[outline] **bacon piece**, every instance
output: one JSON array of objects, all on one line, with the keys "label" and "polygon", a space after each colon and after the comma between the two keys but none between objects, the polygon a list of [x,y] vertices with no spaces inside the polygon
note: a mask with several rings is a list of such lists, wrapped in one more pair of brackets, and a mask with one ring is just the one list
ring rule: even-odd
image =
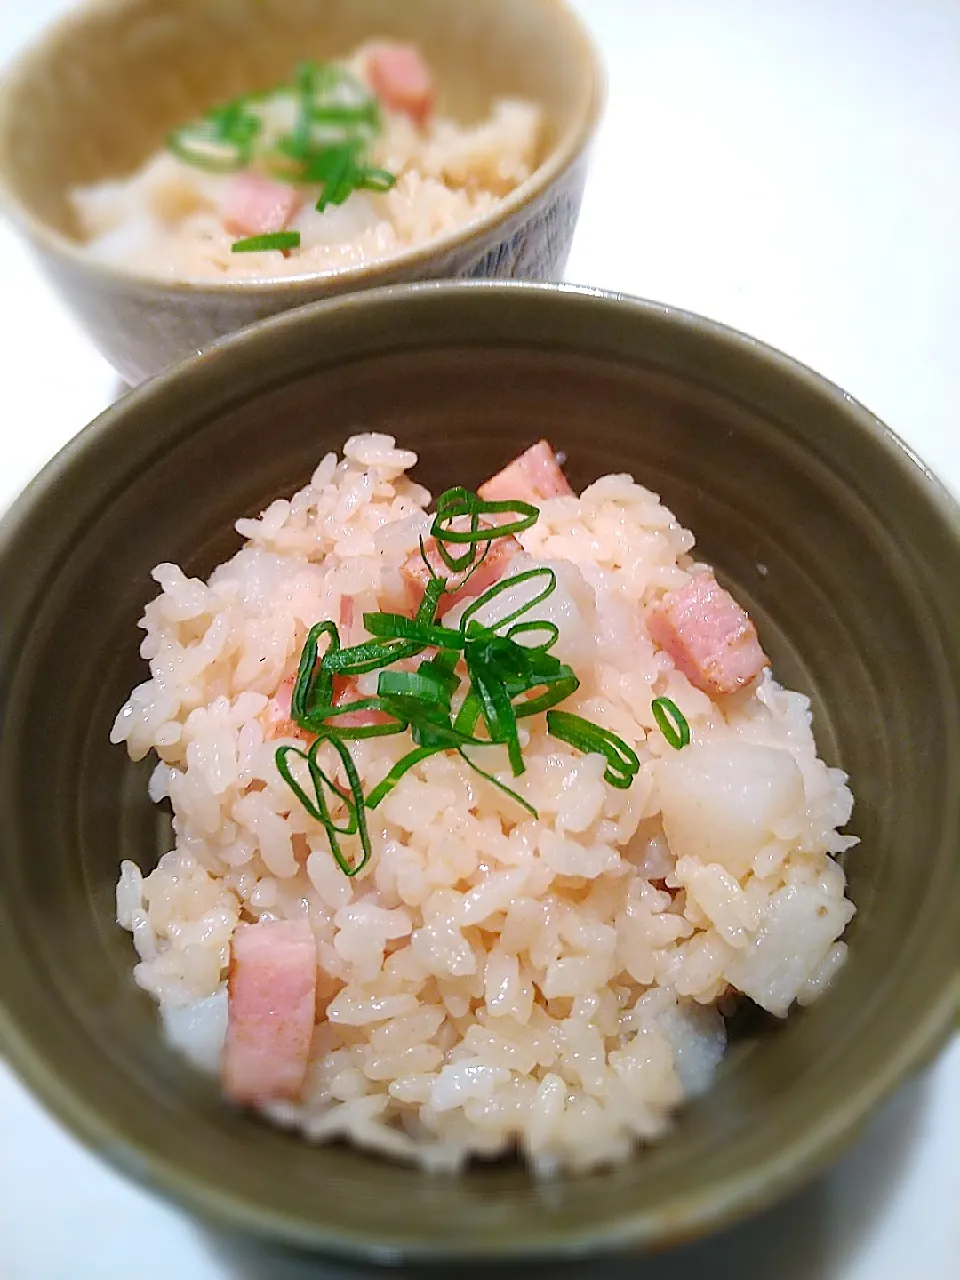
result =
[{"label": "bacon piece", "polygon": [[[389,723],[391,718],[383,712],[370,708],[353,712],[337,717],[328,723],[340,728],[356,728]],[[358,700],[364,696],[358,691],[356,678],[351,676],[335,676],[333,682],[333,704],[338,707],[350,702]]]},{"label": "bacon piece", "polygon": [[295,188],[250,171],[237,174],[230,183],[223,211],[223,223],[230,234],[246,237],[276,233],[285,230],[300,205],[300,196]]},{"label": "bacon piece", "polygon": [[760,644],[752,620],[727,591],[720,587],[712,573],[698,571],[686,585],[668,594],[650,610],[647,621],[649,633],[654,644],[669,654],[678,668],[694,686],[710,696],[729,694],[751,682],[769,662]]},{"label": "bacon piece", "polygon": [[532,503],[560,496],[573,496],[574,492],[564,475],[553,449],[547,441],[541,440],[514,460],[503,470],[484,483],[478,490],[479,496],[488,501],[520,500]]},{"label": "bacon piece", "polygon": [[280,1099],[295,1100],[300,1096],[306,1076],[316,1016],[317,974],[317,948],[311,928],[306,920],[272,921],[238,925],[232,942],[228,984],[228,1027],[221,1063],[221,1078],[226,1095],[239,1104],[259,1104]]},{"label": "bacon piece", "polygon": [[293,691],[296,682],[293,677],[282,683],[262,714],[261,720],[266,740],[274,740],[284,738],[305,738],[304,732],[292,718],[291,709]]},{"label": "bacon piece", "polygon": [[382,43],[372,47],[367,57],[366,74],[373,92],[387,108],[407,115],[422,127],[432,112],[437,98],[431,69],[415,46],[401,43]]},{"label": "bacon piece", "polygon": [[[465,600],[478,597],[502,578],[510,562],[521,549],[515,538],[507,536],[492,540],[486,559],[460,590],[442,596],[437,611],[438,620],[457,604]],[[409,591],[411,610],[418,607],[431,576],[419,549],[404,562],[401,572]],[[455,576],[443,562],[438,552],[435,540],[431,538],[423,544],[435,575],[449,577]],[[463,548],[455,546],[450,549],[454,555],[462,552]]]},{"label": "bacon piece", "polygon": [[[264,711],[261,721],[266,739],[273,740],[292,738],[305,742],[312,742],[316,735],[309,733],[294,721],[291,714],[292,696],[295,680],[291,679],[282,683]],[[372,708],[349,713],[330,722],[338,727],[345,728],[362,727],[389,722],[389,716]],[[363,697],[358,690],[354,677],[335,676],[333,682],[333,704],[338,707]]]},{"label": "bacon piece", "polygon": [[344,632],[349,632],[353,625],[355,618],[355,602],[352,596],[342,596],[340,602],[340,608],[339,612],[340,620],[340,626]]}]

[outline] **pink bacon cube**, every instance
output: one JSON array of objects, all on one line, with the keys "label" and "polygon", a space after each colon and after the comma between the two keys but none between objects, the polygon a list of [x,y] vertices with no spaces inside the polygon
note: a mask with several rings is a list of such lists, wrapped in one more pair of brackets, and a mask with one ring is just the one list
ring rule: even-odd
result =
[{"label": "pink bacon cube", "polygon": [[295,188],[287,184],[278,182],[254,172],[241,172],[234,177],[229,186],[223,212],[224,225],[231,234],[244,237],[272,234],[284,231],[299,207],[300,197]]},{"label": "pink bacon cube", "polygon": [[432,113],[436,98],[435,86],[430,68],[415,46],[401,43],[383,43],[374,46],[369,52],[366,67],[367,77],[374,93],[388,109],[405,114],[422,126]]},{"label": "pink bacon cube", "polygon": [[478,488],[479,496],[488,501],[501,501],[518,500],[535,504],[540,501],[561,496],[573,496],[574,492],[567,480],[552,448],[547,441],[541,440],[518,457],[505,468]]},{"label": "pink bacon cube", "polygon": [[720,587],[712,573],[698,571],[684,587],[669,593],[648,612],[648,630],[653,642],[670,656],[678,668],[695,687],[712,697],[729,694],[753,681],[769,661],[760,644],[752,620],[727,591]]},{"label": "pink bacon cube", "polygon": [[[510,562],[520,550],[519,544],[513,537],[502,537],[491,542],[489,551],[481,566],[470,577],[461,589],[441,597],[436,618],[441,618],[458,603],[481,595],[503,577]],[[401,571],[409,592],[409,607],[414,610],[418,607],[431,576],[419,549],[407,559]],[[425,550],[435,575],[449,578],[456,577],[441,559],[434,540],[425,541]],[[462,547],[453,546],[449,549],[455,556],[463,551]]]},{"label": "pink bacon cube", "polygon": [[317,973],[317,951],[312,929],[307,921],[268,921],[238,925],[232,942],[228,986],[228,1027],[221,1063],[221,1078],[226,1095],[239,1104],[254,1105],[277,1100],[296,1100],[302,1091],[307,1071],[316,1017]]}]

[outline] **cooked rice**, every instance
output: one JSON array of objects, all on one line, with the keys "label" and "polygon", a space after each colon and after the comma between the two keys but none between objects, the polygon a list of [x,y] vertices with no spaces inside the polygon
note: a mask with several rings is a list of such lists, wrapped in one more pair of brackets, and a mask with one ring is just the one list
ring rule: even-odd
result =
[{"label": "cooked rice", "polygon": [[[142,653],[152,672],[120,712],[112,737],[138,759],[158,753],[149,794],[172,804],[177,844],[148,876],[124,862],[118,890],[118,921],[134,935],[137,982],[159,1001],[169,1041],[199,1067],[215,1073],[227,1021],[226,971],[236,923],[307,916],[317,940],[320,968],[319,1017],[303,1101],[265,1108],[270,1118],[320,1142],[342,1136],[360,1146],[437,1171],[518,1147],[541,1175],[624,1160],[637,1142],[662,1135],[677,1104],[708,1087],[725,1048],[724,1021],[716,1006],[740,991],[777,1016],[820,997],[844,961],[843,930],[854,913],[836,855],[856,842],[839,833],[853,809],[845,775],[817,758],[808,698],[781,688],[769,674],[720,707],[690,685],[645,633],[642,607],[688,579],[694,539],[652,493],[623,475],[605,476],[577,497],[545,501],[538,524],[520,537],[528,556],[557,570],[558,590],[548,603],[562,626],[555,652],[574,665],[583,685],[567,706],[635,744],[643,767],[629,791],[603,782],[604,761],[546,736],[540,719],[522,722],[527,773],[515,780],[501,757],[498,773],[540,812],[536,821],[452,754],[433,756],[408,774],[373,815],[374,859],[353,882],[334,865],[324,830],[296,803],[278,775],[270,732],[272,696],[294,675],[308,628],[353,599],[356,620],[343,643],[361,640],[363,611],[404,607],[400,567],[429,525],[429,495],[405,474],[417,460],[386,436],[364,435],[323,459],[306,489],[236,526],[246,545],[205,584],[167,563],[153,572],[163,591],[146,608]],[[351,744],[366,791],[371,790],[410,747],[405,734]],[[694,745],[675,753],[656,729],[650,701],[663,694],[674,700],[691,725]]]},{"label": "cooked rice", "polygon": [[[532,174],[539,160],[543,113],[535,104],[519,99],[495,100],[486,119],[466,125],[435,114],[421,131],[406,115],[382,108],[383,131],[371,146],[371,163],[398,176],[397,185],[387,192],[355,191],[344,204],[318,212],[308,199],[289,225],[301,233],[301,249],[288,255],[275,251],[237,255],[230,250],[237,237],[225,228],[221,212],[227,204],[231,175],[204,172],[163,149],[130,178],[72,190],[71,201],[89,252],[99,259],[154,276],[174,280],[238,280],[334,271],[381,260],[421,245],[486,215]],[[289,101],[262,106],[268,132],[288,128]],[[363,79],[367,45],[346,63],[355,74]]]}]

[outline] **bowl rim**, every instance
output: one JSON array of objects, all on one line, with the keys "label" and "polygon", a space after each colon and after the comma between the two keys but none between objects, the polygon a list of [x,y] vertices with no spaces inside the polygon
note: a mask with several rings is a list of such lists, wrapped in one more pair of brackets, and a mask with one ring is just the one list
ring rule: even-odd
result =
[{"label": "bowl rim", "polygon": [[[494,1235],[459,1248],[426,1240],[396,1244],[311,1223],[292,1213],[269,1209],[213,1185],[129,1137],[74,1091],[62,1069],[49,1063],[32,1042],[32,1032],[9,1013],[0,989],[0,1048],[19,1079],[69,1131],[115,1169],[184,1208],[210,1226],[254,1235],[264,1241],[349,1260],[389,1264],[599,1258],[629,1247],[660,1250],[735,1224],[804,1186],[850,1146],[871,1114],[905,1081],[931,1062],[956,1032],[960,1003],[960,971],[954,971],[929,993],[909,1037],[890,1042],[888,1055],[858,1087],[815,1117],[803,1133],[694,1197],[678,1195],[670,1208],[642,1209],[594,1227],[544,1231],[503,1248]],[[264,320],[224,339],[126,393],[69,442],[28,485],[0,518],[0,566],[21,522],[27,519],[35,503],[86,453],[105,439],[131,439],[126,421],[140,406],[196,383],[230,385],[229,367],[251,368],[250,356],[265,339],[348,312],[369,311],[423,297],[436,299],[436,305],[473,293],[497,298],[507,305],[514,296],[549,296],[561,307],[567,297],[605,308],[627,308],[635,315],[680,330],[699,333],[719,349],[761,358],[781,376],[800,383],[841,411],[854,434],[867,437],[921,487],[930,506],[960,550],[960,503],[909,445],[860,403],[822,375],[758,339],[713,320],[673,306],[582,285],[470,280],[403,284],[327,299]]]},{"label": "bowl rim", "polygon": [[[425,242],[384,258],[347,267],[295,274],[230,280],[167,279],[93,258],[86,245],[58,231],[31,209],[21,196],[0,151],[0,210],[37,246],[116,291],[165,297],[200,296],[214,300],[268,295],[283,290],[314,297],[317,286],[330,285],[348,291],[391,279],[396,273],[427,268],[431,262],[476,243],[481,256],[494,244],[496,235],[526,211],[539,205],[589,148],[602,118],[609,94],[605,66],[593,34],[567,0],[513,0],[537,8],[569,32],[571,44],[578,48],[580,90],[577,116],[564,135],[550,149],[530,177],[496,203],[491,211]],[[89,16],[113,10],[135,9],[143,0],[88,0],[58,18],[0,70],[0,123],[14,116],[17,90],[42,72],[49,48],[83,30]]]}]

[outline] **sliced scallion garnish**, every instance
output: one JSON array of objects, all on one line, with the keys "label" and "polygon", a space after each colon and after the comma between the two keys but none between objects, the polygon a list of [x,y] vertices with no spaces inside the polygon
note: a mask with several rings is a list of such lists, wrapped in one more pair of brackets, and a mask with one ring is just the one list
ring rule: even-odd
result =
[{"label": "sliced scallion garnish", "polygon": [[301,657],[291,700],[291,713],[294,720],[301,724],[308,718],[317,705],[326,705],[332,703],[332,678],[325,672],[316,670],[320,639],[325,636],[329,639],[329,653],[340,649],[339,630],[333,621],[325,621],[314,626],[309,633]]},{"label": "sliced scallion garnish", "polygon": [[678,750],[688,745],[691,740],[691,732],[688,722],[676,704],[670,698],[660,697],[651,702],[652,711],[663,736],[670,746]]},{"label": "sliced scallion garnish", "polygon": [[[319,186],[318,211],[344,203],[356,189],[384,193],[396,184],[395,174],[367,163],[370,144],[383,128],[379,100],[352,74],[338,65],[307,62],[298,67],[291,84],[237,98],[210,111],[201,119],[169,134],[166,147],[187,164],[211,173],[233,173],[255,165],[281,179],[299,186]],[[292,99],[296,107],[292,127],[278,135],[267,127],[271,100]],[[253,236],[232,246],[235,253],[300,248],[299,235],[296,241]],[[279,232],[275,235],[289,236],[295,233]]]},{"label": "sliced scallion garnish", "polygon": [[[357,875],[369,862],[372,850],[366,819],[362,786],[353,760],[346,746],[341,742],[331,739],[331,745],[340,757],[349,784],[349,793],[340,788],[322,769],[317,760],[317,753],[325,740],[318,738],[306,753],[289,745],[277,749],[276,762],[279,772],[309,814],[324,826],[333,856],[344,873],[351,878]],[[293,776],[288,761],[290,754],[306,761],[314,792],[312,798]],[[358,863],[352,864],[343,851],[339,840],[340,836],[350,837],[359,834],[362,856]],[[328,792],[347,809],[346,825],[338,825],[331,812],[327,798]]]},{"label": "sliced scallion garnish", "polygon": [[283,231],[255,236],[240,240],[234,243],[231,248],[232,253],[248,253],[274,251],[286,252],[300,247],[302,234],[298,231]]},{"label": "sliced scallion garnish", "polygon": [[382,193],[392,189],[396,184],[396,176],[385,169],[376,167],[362,167],[357,170],[355,176],[355,183],[358,188]]},{"label": "sliced scallion garnish", "polygon": [[547,727],[551,735],[586,753],[602,754],[607,760],[607,768],[604,774],[606,781],[614,787],[625,789],[631,785],[640,768],[640,761],[635,751],[618,736],[576,715],[561,711],[552,710],[547,713]]},{"label": "sliced scallion garnish", "polygon": [[[431,533],[441,560],[455,574],[451,580],[433,571],[423,539],[419,546],[430,576],[414,617],[387,612],[365,613],[363,621],[371,639],[344,650],[336,624],[324,621],[311,629],[302,652],[290,710],[298,726],[317,736],[308,752],[288,746],[277,750],[277,767],[299,801],[326,829],[334,857],[349,876],[357,873],[370,857],[365,812],[378,806],[409,770],[438,752],[455,750],[472,769],[535,817],[538,811],[519,794],[477,763],[470,752],[496,745],[505,747],[512,772],[518,777],[525,770],[518,721],[546,712],[548,732],[580,751],[602,754],[606,761],[605,778],[613,787],[629,788],[640,767],[636,752],[621,738],[581,717],[554,709],[580,687],[575,672],[549,652],[561,634],[552,621],[522,618],[556,590],[556,574],[545,565],[506,577],[473,600],[455,628],[436,621],[442,596],[459,591],[485,560],[494,542],[533,526],[540,512],[525,503],[488,503],[460,487],[440,496]],[[408,732],[415,746],[365,798],[347,745],[349,740]],[[354,676],[379,670],[376,696],[333,705],[333,678]],[[350,789],[342,789],[319,768],[316,751],[329,740],[343,763]],[[344,855],[338,837],[360,835],[365,859],[355,868]],[[312,797],[294,776],[289,764],[291,754],[304,759],[314,789]],[[355,727],[336,722],[356,711],[376,711],[384,720]],[[478,620],[484,608],[502,597],[509,612],[487,625]],[[456,669],[462,662],[468,682],[457,711],[453,704],[463,681]],[[427,653],[414,671],[389,668]],[[331,813],[330,804],[345,806],[346,816],[339,826]],[[526,591],[526,599],[511,610],[512,593]],[[507,517],[503,524],[490,523],[490,517]],[[527,637],[540,637],[539,643],[521,643]],[[447,544],[464,550],[452,555]]]},{"label": "sliced scallion garnish", "polygon": [[198,124],[191,124],[168,135],[167,146],[179,158],[196,167],[215,173],[229,172],[247,167],[251,161],[255,142],[262,130],[262,120],[250,107],[250,99],[244,97],[213,110]]},{"label": "sliced scallion garnish", "polygon": [[496,627],[501,628],[516,620],[535,606],[546,600],[556,590],[556,576],[553,570],[546,566],[541,566],[501,580],[482,594],[465,610],[461,620],[461,628],[467,631],[474,616],[499,596],[514,590],[525,583],[543,579],[544,585],[538,592],[508,615],[497,620]]},{"label": "sliced scallion garnish", "polygon": [[[528,503],[508,501],[488,502],[462,487],[448,491],[439,498],[431,534],[436,541],[443,563],[453,572],[462,572],[474,563],[476,547],[501,537],[512,536],[531,527],[539,517],[539,510]],[[514,514],[515,520],[491,525],[484,517]],[[452,557],[447,544],[467,546],[463,556]],[[469,519],[469,528],[453,528],[453,521]]]},{"label": "sliced scallion garnish", "polygon": [[427,748],[421,747],[412,751],[398,762],[383,781],[375,787],[366,800],[366,807],[372,810],[377,808],[407,772],[424,760],[438,753],[443,748],[431,747]]},{"label": "sliced scallion garnish", "polygon": [[493,774],[483,769],[461,749],[459,753],[461,757],[473,771],[504,793],[528,812],[536,819],[539,817],[538,811],[518,793],[504,783]]}]

